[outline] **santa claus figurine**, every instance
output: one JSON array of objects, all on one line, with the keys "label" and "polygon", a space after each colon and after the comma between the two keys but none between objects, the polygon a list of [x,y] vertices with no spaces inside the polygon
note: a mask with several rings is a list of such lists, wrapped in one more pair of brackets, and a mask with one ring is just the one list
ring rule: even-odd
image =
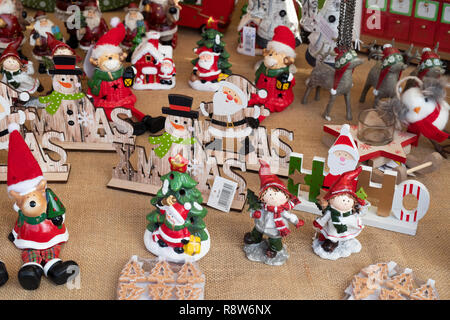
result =
[{"label": "santa claus figurine", "polygon": [[17,51],[17,46],[21,43],[18,41],[10,43],[3,53],[0,57],[0,69],[3,76],[2,81],[20,92],[26,92],[29,94],[35,93],[36,91],[41,92],[43,88],[38,79],[33,77],[34,73],[33,62],[21,59]]},{"label": "santa claus figurine", "polygon": [[[270,166],[264,161],[260,160],[261,167],[259,171],[260,183],[259,201],[262,203],[260,209],[250,209],[250,216],[254,219],[255,225],[252,231],[244,235],[244,250],[251,261],[260,261],[272,265],[281,265],[287,260],[288,256],[287,252],[281,240],[291,232],[288,227],[289,222],[298,228],[304,224],[304,221],[299,219],[295,214],[290,213],[291,209],[300,203],[297,197],[293,196],[279,178],[271,172]],[[263,241],[263,235],[268,236],[268,241]]]},{"label": "santa claus figurine", "polygon": [[113,109],[119,107],[130,109],[133,115],[138,121],[133,124],[135,135],[140,135],[144,133],[148,130],[152,133],[156,133],[164,128],[164,117],[153,118],[143,113],[135,108],[136,98],[131,89],[136,72],[135,69],[130,67],[126,71],[123,65],[127,55],[120,46],[125,36],[125,28],[118,18],[113,18],[111,22],[112,29],[102,36],[93,48],[91,57],[89,59],[90,63],[96,67],[91,79],[88,82],[89,89],[88,94],[92,95],[94,100],[94,106],[97,108],[103,108],[109,120],[111,121],[110,115]]},{"label": "santa claus figurine", "polygon": [[[261,114],[261,110],[259,106],[248,107],[248,96],[236,85],[227,81],[221,81],[218,85],[218,90],[215,92],[212,103],[201,103],[200,108],[204,116],[211,119],[211,123],[207,130],[215,139],[205,147],[209,149],[223,150],[223,138],[232,138],[243,139],[243,143],[238,152],[245,155],[254,150],[254,147],[250,144],[249,137],[253,130],[259,126],[259,122],[258,118]],[[264,90],[261,95],[265,94]]]},{"label": "santa claus figurine", "polygon": [[30,36],[30,44],[33,48],[32,52],[33,56],[40,63],[38,68],[39,73],[45,73],[46,71],[45,65],[43,63],[43,57],[48,57],[51,55],[51,51],[48,45],[47,40],[47,33],[52,33],[57,40],[62,40],[62,35],[58,26],[48,19],[47,15],[42,11],[37,11],[34,17],[34,24],[33,29]]},{"label": "santa claus figurine", "polygon": [[124,23],[126,30],[126,35],[124,39],[121,44],[124,49],[128,50],[132,48],[134,44],[133,41],[137,35],[140,25],[145,25],[144,20],[144,16],[140,11],[138,5],[133,2],[128,5],[126,9],[127,14],[126,14],[124,19]]},{"label": "santa claus figurine", "polygon": [[85,8],[83,12],[83,17],[84,23],[82,23],[82,28],[78,32],[78,36],[80,48],[87,51],[93,45],[100,39],[100,37],[108,31],[108,27],[105,20],[102,17],[102,13],[98,7],[96,2],[90,2]]},{"label": "santa claus figurine", "polygon": [[141,12],[143,12],[144,17],[147,28],[147,30],[159,32],[161,36],[160,42],[165,45],[170,45],[175,48],[177,44],[177,29],[178,31],[177,22],[180,17],[180,10],[183,8],[178,4],[180,0],[141,0],[139,7]]},{"label": "santa claus figurine", "polygon": [[335,260],[342,257],[346,257],[361,250],[361,244],[356,238],[360,233],[364,227],[360,217],[360,207],[365,205],[365,201],[361,199],[356,195],[354,181],[362,170],[362,166],[356,169],[345,173],[340,176],[331,187],[321,201],[320,205],[323,209],[323,213],[322,217],[316,219],[313,223],[314,228],[318,232],[318,236],[313,242],[313,249],[316,254],[325,259]]},{"label": "santa claus figurine", "polygon": [[[329,171],[326,175],[323,182],[323,189],[328,190],[343,173],[350,171],[355,170],[358,164],[360,156],[355,142],[350,132],[350,127],[348,124],[344,124],[341,129],[340,134],[333,145],[328,152],[327,164],[329,168]],[[356,179],[354,182],[354,186],[356,189]]]},{"label": "santa claus figurine", "polygon": [[[267,92],[267,97],[259,102],[272,112],[281,112],[291,104],[294,99],[293,88],[295,85],[294,73],[296,70],[294,63],[296,55],[295,50],[295,38],[290,29],[284,26],[280,26],[275,29],[275,33],[273,39],[267,44],[267,48],[263,50],[264,60],[260,65],[256,72],[256,78],[255,82],[258,89],[265,89]],[[265,118],[261,117],[261,121]]]},{"label": "santa claus figurine", "polygon": [[40,285],[43,274],[56,285],[61,285],[66,283],[70,277],[76,277],[80,269],[75,261],[62,261],[59,257],[62,246],[68,239],[69,235],[65,225],[65,208],[61,201],[51,189],[47,187],[47,183],[37,162],[19,132],[18,124],[11,124],[8,128],[10,133],[8,159],[7,188],[9,196],[15,201],[14,208],[19,216],[9,238],[22,252],[21,256],[24,263],[18,273],[18,281],[25,290],[36,290]]},{"label": "santa claus figurine", "polygon": [[0,51],[3,51],[11,42],[15,42],[19,38],[21,38],[20,46],[24,42],[24,38],[23,31],[25,31],[26,24],[24,23],[24,19],[21,12],[25,12],[25,17],[27,12],[23,11],[23,7],[20,1],[14,0],[0,0]]},{"label": "santa claus figurine", "polygon": [[166,57],[165,59],[164,57],[159,68],[158,76],[162,85],[166,85],[170,86],[174,84],[175,79],[174,78],[176,74],[176,70],[174,62],[171,57]]}]

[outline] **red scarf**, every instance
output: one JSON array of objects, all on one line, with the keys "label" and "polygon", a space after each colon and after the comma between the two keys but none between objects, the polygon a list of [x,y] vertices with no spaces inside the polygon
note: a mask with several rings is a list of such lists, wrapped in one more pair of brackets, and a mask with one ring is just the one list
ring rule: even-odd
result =
[{"label": "red scarf", "polygon": [[290,232],[288,228],[284,223],[282,219],[281,214],[283,211],[288,211],[295,207],[296,205],[300,203],[300,201],[296,198],[292,198],[291,200],[280,206],[272,206],[264,205],[265,210],[273,213],[273,216],[276,228],[279,230],[281,236],[283,237],[287,236]]},{"label": "red scarf", "polygon": [[409,125],[408,128],[408,132],[414,133],[418,135],[422,134],[429,139],[440,143],[444,141],[449,138],[449,134],[442,131],[432,124],[438,117],[440,113],[441,108],[438,102],[437,105],[433,112],[429,115],[423,119]]}]

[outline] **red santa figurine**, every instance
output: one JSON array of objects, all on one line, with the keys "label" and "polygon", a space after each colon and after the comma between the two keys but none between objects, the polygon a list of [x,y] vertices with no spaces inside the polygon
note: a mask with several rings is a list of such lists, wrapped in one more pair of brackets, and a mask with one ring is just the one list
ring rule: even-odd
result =
[{"label": "red santa figurine", "polygon": [[160,84],[165,84],[169,86],[173,85],[175,80],[174,78],[176,74],[175,64],[171,58],[164,58],[162,61],[160,66],[158,75],[160,79]]},{"label": "red santa figurine", "polygon": [[94,72],[88,83],[89,88],[88,93],[93,96],[95,108],[103,108],[109,120],[111,121],[110,115],[113,109],[119,107],[130,109],[133,115],[138,121],[133,124],[135,136],[145,133],[148,129],[151,133],[156,133],[164,128],[165,117],[159,117],[153,118],[143,113],[139,110],[135,108],[136,97],[130,88],[136,74],[136,69],[133,67],[124,68],[123,64],[127,55],[120,46],[125,36],[125,28],[118,18],[113,18],[111,22],[112,29],[102,36],[93,48],[89,61],[95,68]]},{"label": "red santa figurine", "polygon": [[187,218],[187,216],[191,207],[190,203],[186,203],[183,205],[177,202],[176,198],[172,195],[167,198],[164,198],[157,206],[160,210],[161,214],[164,215],[164,221],[160,226],[153,234],[153,240],[161,247],[171,247],[175,252],[180,254],[184,253],[183,246],[188,243],[191,234],[188,229],[190,222]]},{"label": "red santa figurine", "polygon": [[108,31],[108,27],[105,21],[102,17],[102,14],[96,3],[94,1],[87,4],[83,13],[85,25],[78,31],[78,36],[80,48],[87,51],[91,45],[95,45],[102,35]]},{"label": "red santa figurine", "polygon": [[24,41],[23,31],[25,31],[25,28],[21,26],[19,19],[21,18],[17,16],[17,9],[15,0],[1,0],[0,3],[0,51],[2,51],[12,42],[21,37],[21,45]]},{"label": "red santa figurine", "polygon": [[128,5],[126,10],[127,12],[124,19],[124,23],[126,30],[126,35],[124,39],[121,44],[124,49],[128,50],[133,47],[133,40],[136,36],[138,32],[138,27],[140,23],[144,23],[144,16],[140,11],[138,5],[133,2]]},{"label": "red santa figurine", "polygon": [[[350,171],[355,170],[360,158],[357,146],[350,132],[350,127],[348,124],[344,124],[341,129],[340,134],[333,145],[328,152],[327,164],[329,168],[329,173],[324,177],[323,188],[328,190],[339,177],[344,173]],[[356,189],[356,179],[354,182]]]},{"label": "red santa figurine", "polygon": [[79,272],[78,265],[73,261],[62,261],[59,257],[62,246],[68,239],[69,235],[65,225],[65,208],[53,191],[47,187],[46,181],[38,164],[19,132],[19,126],[13,122],[8,128],[10,133],[8,158],[7,187],[9,196],[15,200],[14,208],[18,214],[18,218],[14,228],[9,237],[16,247],[22,250],[22,259],[24,263],[20,269],[18,275],[19,282],[24,289],[33,290],[38,288],[43,274],[54,283],[60,285],[66,283],[69,277],[74,276]]},{"label": "red santa figurine", "polygon": [[218,80],[219,76],[223,71],[218,67],[218,63],[221,52],[215,52],[213,48],[208,48],[204,46],[194,49],[194,53],[198,55],[198,60],[193,70],[189,83],[192,88],[196,90],[205,91],[216,91],[218,88]]},{"label": "red santa figurine", "polygon": [[[293,64],[296,56],[295,49],[295,39],[294,35],[290,29],[284,26],[278,26],[275,30],[274,38],[267,43],[267,48],[263,50],[264,59],[256,71],[256,88],[267,90],[267,97],[257,103],[261,103],[272,112],[281,112],[292,103],[294,99],[293,88],[295,84],[294,72],[297,70]],[[259,118],[262,121],[264,117]]]},{"label": "red santa figurine", "polygon": [[33,29],[30,35],[30,44],[33,48],[32,52],[33,56],[40,63],[38,68],[39,73],[44,73],[47,71],[43,62],[44,57],[49,57],[51,54],[51,52],[47,42],[47,33],[50,33],[54,35],[56,39],[60,40],[62,39],[62,35],[58,26],[48,19],[47,15],[42,11],[37,11],[34,17],[34,24]]}]

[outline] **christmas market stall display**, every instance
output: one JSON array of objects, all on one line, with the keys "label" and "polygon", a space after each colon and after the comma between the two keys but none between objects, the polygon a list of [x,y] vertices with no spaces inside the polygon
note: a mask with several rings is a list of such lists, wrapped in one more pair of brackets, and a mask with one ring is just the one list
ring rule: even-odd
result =
[{"label": "christmas market stall display", "polygon": [[[250,217],[254,219],[255,226],[252,231],[245,234],[244,239],[244,250],[248,259],[252,261],[262,262],[271,265],[283,265],[289,257],[289,255],[283,243],[283,238],[287,236],[291,232],[288,227],[289,222],[297,228],[304,225],[304,221],[299,219],[295,214],[289,211],[299,203],[298,198],[291,194],[279,178],[271,172],[270,167],[266,162],[260,160],[261,167],[259,172],[260,182],[260,189],[258,197],[253,193],[249,198],[249,209]],[[268,236],[267,240],[262,237]]]},{"label": "christmas market stall display", "polygon": [[218,87],[218,82],[231,74],[231,63],[228,62],[229,54],[225,49],[225,44],[222,40],[223,34],[218,31],[218,24],[217,20],[209,19],[205,30],[202,34],[202,39],[197,42],[198,47],[194,49],[194,53],[198,55],[198,57],[191,61],[194,66],[191,76],[189,80],[189,84],[193,89],[203,91],[216,91]]},{"label": "christmas market stall display", "polygon": [[205,276],[195,262],[189,261],[182,264],[173,263],[163,259],[144,259],[133,255],[130,260],[123,269],[119,277],[119,285],[117,291],[117,300],[204,300]]},{"label": "christmas market stall display", "polygon": [[66,209],[61,201],[47,185],[47,183],[39,166],[19,132],[19,125],[13,123],[7,127],[10,133],[8,157],[8,177],[7,186],[8,194],[14,201],[14,209],[18,215],[17,221],[8,238],[21,252],[23,264],[18,273],[18,279],[21,286],[28,291],[39,288],[43,274],[55,285],[61,285],[66,283],[69,277],[75,277],[80,272],[77,263],[71,260],[63,261],[59,258],[62,245],[68,240],[69,235],[64,222]]},{"label": "christmas market stall display", "polygon": [[162,187],[151,201],[151,203],[156,209],[146,216],[148,223],[144,238],[145,245],[148,250],[159,257],[178,263],[185,262],[192,259],[196,261],[203,257],[208,253],[210,246],[210,237],[204,221],[207,211],[201,204],[203,203],[202,194],[196,187],[198,183],[187,173],[188,160],[179,155],[169,158],[171,172],[161,177]]},{"label": "christmas market stall display", "polygon": [[111,25],[113,28],[103,35],[92,49],[91,55],[88,60],[95,68],[92,72],[88,72],[85,66],[85,71],[90,78],[88,82],[89,89],[88,94],[92,95],[94,99],[93,103],[95,108],[103,108],[109,121],[112,119],[111,114],[115,108],[120,107],[131,111],[132,116],[136,118],[137,122],[132,123],[134,135],[141,135],[148,131],[155,133],[161,130],[164,126],[164,117],[153,117],[146,115],[135,107],[136,97],[130,88],[133,84],[137,72],[135,68],[130,66],[125,69],[124,64],[127,55],[120,46],[125,36],[125,27],[116,16],[112,21]]},{"label": "christmas market stall display", "polygon": [[425,282],[416,277],[412,269],[400,267],[396,262],[391,261],[387,263],[379,263],[370,265],[364,268],[356,275],[352,278],[351,285],[345,289],[346,299],[351,300],[438,300],[439,296],[436,289],[435,282],[433,279],[429,279]]}]

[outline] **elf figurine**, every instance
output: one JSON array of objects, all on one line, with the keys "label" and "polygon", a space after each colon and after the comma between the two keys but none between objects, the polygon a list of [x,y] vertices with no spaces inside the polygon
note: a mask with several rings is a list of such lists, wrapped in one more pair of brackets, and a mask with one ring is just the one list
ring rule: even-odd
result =
[{"label": "elf figurine", "polygon": [[[281,112],[291,104],[294,99],[293,88],[295,84],[294,74],[296,70],[294,63],[296,55],[295,50],[295,38],[293,33],[286,26],[278,26],[275,30],[274,38],[267,44],[267,48],[263,50],[264,60],[260,65],[256,72],[256,88],[267,90],[267,97],[262,100],[255,99],[258,103],[262,104],[272,112]],[[261,122],[265,117],[260,117]],[[257,98],[256,96],[251,98]]]},{"label": "elf figurine", "polygon": [[314,229],[318,232],[318,237],[314,240],[312,245],[314,252],[322,258],[326,259],[335,260],[342,257],[346,257],[361,250],[361,244],[356,238],[360,233],[364,227],[361,220],[360,215],[361,206],[365,206],[365,201],[359,198],[356,194],[354,181],[362,170],[362,166],[356,169],[345,173],[340,176],[317,205],[324,212],[322,217],[316,219],[313,223]]},{"label": "elf figurine", "polygon": [[113,109],[119,107],[130,109],[133,116],[139,121],[133,123],[134,135],[141,135],[148,131],[155,133],[164,128],[164,117],[158,117],[154,118],[141,112],[141,111],[135,108],[136,98],[131,89],[137,70],[133,67],[124,68],[123,64],[127,55],[120,46],[125,36],[125,27],[118,17],[111,19],[111,24],[112,28],[102,36],[93,48],[91,57],[89,59],[90,63],[96,67],[91,79],[88,82],[89,89],[88,94],[92,95],[94,100],[94,106],[97,108],[103,108],[109,120],[111,121],[110,115]]},{"label": "elf figurine", "polygon": [[30,35],[30,44],[33,48],[32,52],[33,56],[40,63],[38,68],[39,73],[45,73],[46,71],[45,67],[43,63],[43,57],[49,57],[51,53],[50,49],[47,42],[47,33],[53,34],[57,40],[62,40],[62,35],[58,26],[54,24],[51,20],[49,20],[45,12],[41,11],[37,11],[34,17],[34,24],[33,29]]},{"label": "elf figurine", "polygon": [[36,91],[41,92],[43,88],[38,79],[33,77],[34,73],[34,70],[32,61],[22,60],[17,51],[17,48],[20,43],[20,38],[15,42],[11,42],[0,57],[0,70],[3,76],[2,81],[20,92],[26,92],[29,94],[35,93]]},{"label": "elf figurine", "polygon": [[65,208],[59,199],[51,189],[47,188],[47,183],[38,164],[18,130],[19,126],[13,122],[8,128],[10,133],[8,159],[7,188],[9,196],[15,201],[14,208],[18,214],[18,218],[14,228],[8,238],[22,251],[22,259],[24,263],[18,274],[18,281],[25,290],[35,290],[40,286],[41,278],[44,274],[52,282],[57,285],[65,284],[69,278],[77,276],[80,269],[75,261],[62,261],[59,257],[62,246],[68,239],[69,235],[65,225]]},{"label": "elf figurine", "polygon": [[[255,226],[251,232],[245,234],[244,239],[245,244],[244,249],[249,260],[261,262],[271,265],[283,265],[289,256],[285,247],[281,240],[291,232],[288,228],[288,223],[291,223],[298,228],[304,224],[304,221],[299,219],[295,214],[290,213],[290,210],[300,203],[297,197],[293,196],[282,182],[276,175],[271,173],[270,167],[265,161],[260,160],[261,167],[259,171],[260,183],[260,189],[258,203],[250,208],[250,215],[254,220]],[[268,237],[268,241],[262,239],[264,235]]]}]

